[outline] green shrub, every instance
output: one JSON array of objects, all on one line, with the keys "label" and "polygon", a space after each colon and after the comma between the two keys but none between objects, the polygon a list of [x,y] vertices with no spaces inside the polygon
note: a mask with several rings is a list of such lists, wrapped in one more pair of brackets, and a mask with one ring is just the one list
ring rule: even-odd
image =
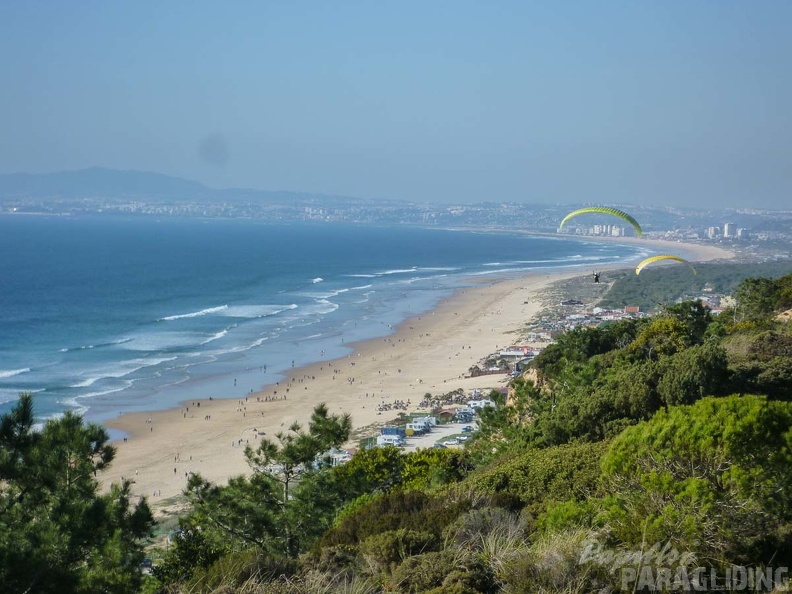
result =
[{"label": "green shrub", "polygon": [[555,446],[543,449],[532,450],[517,457],[505,456],[494,466],[472,474],[455,488],[463,492],[468,491],[481,494],[502,494],[513,495],[524,504],[554,500],[562,500],[583,499],[593,494],[597,489],[601,458],[607,449],[607,443],[585,443]]},{"label": "green shrub", "polygon": [[173,537],[173,544],[163,557],[162,562],[156,566],[153,571],[155,577],[164,584],[188,581],[197,570],[208,567],[224,555],[227,551],[212,538],[208,538],[205,532],[193,526],[185,524],[180,532]]},{"label": "green shrub", "polygon": [[436,594],[449,594],[456,593],[469,594],[473,593],[494,594],[500,592],[500,588],[490,567],[481,559],[466,557],[462,556],[457,559],[457,567],[449,574],[445,578],[442,585],[430,591]]},{"label": "green shrub", "polygon": [[510,530],[513,526],[519,526],[519,521],[514,514],[501,508],[486,507],[478,509],[473,509],[462,515],[450,526],[445,530],[445,541],[453,546],[466,548],[472,546],[477,546],[486,536],[494,531]]},{"label": "green shrub", "polygon": [[580,527],[585,528],[597,526],[598,516],[601,511],[600,501],[596,499],[588,499],[581,501],[556,502],[548,504],[545,512],[539,517],[538,526],[543,533],[574,529]]},{"label": "green shrub", "polygon": [[[792,519],[792,476],[788,471],[792,463],[792,404],[754,396],[730,396],[721,398],[705,398],[690,406],[680,406],[661,411],[650,420],[627,430],[614,441],[602,464],[610,494],[604,502],[608,524],[614,535],[627,545],[671,541],[678,549],[692,551],[704,557],[724,562],[745,563],[767,562],[775,556],[770,543],[785,541],[775,533]],[[769,551],[770,557],[760,557],[762,551]]]},{"label": "green shrub", "polygon": [[354,515],[359,510],[372,502],[376,499],[381,496],[381,494],[375,493],[366,493],[361,495],[350,502],[339,511],[334,520],[333,526],[336,527],[341,524],[346,517]]},{"label": "green shrub", "polygon": [[342,578],[333,574],[318,572],[308,572],[303,575],[289,578],[279,578],[269,582],[247,584],[241,588],[227,594],[381,594],[382,590],[370,581],[360,577],[354,577],[350,579]]},{"label": "green shrub", "polygon": [[385,572],[390,572],[397,565],[410,556],[435,550],[437,546],[437,539],[433,533],[413,530],[399,529],[384,532],[370,536],[360,544],[360,553],[367,565],[371,574],[375,575]]},{"label": "green shrub", "polygon": [[428,448],[405,454],[405,463],[402,476],[403,488],[408,489],[421,489],[427,491],[434,487],[460,480],[465,471],[461,452],[449,449],[438,449]]},{"label": "green shrub", "polygon": [[479,594],[480,591],[466,586],[458,581],[454,581],[447,585],[444,584],[430,590],[426,591],[426,594]]},{"label": "green shrub", "polygon": [[705,396],[720,395],[728,385],[729,377],[727,356],[725,350],[717,344],[706,344],[689,348],[669,359],[657,384],[658,393],[666,405],[691,404]]},{"label": "green shrub", "polygon": [[357,570],[358,566],[358,547],[347,545],[335,545],[315,549],[301,558],[301,571],[315,571],[329,573],[336,575],[351,574]]},{"label": "green shrub", "polygon": [[428,531],[439,537],[444,529],[460,515],[470,508],[471,503],[468,499],[452,500],[446,497],[433,497],[418,491],[393,491],[377,498],[344,517],[339,524],[324,536],[321,545],[325,546],[345,544],[354,546],[372,535],[392,530],[406,529],[420,531]]},{"label": "green shrub", "polygon": [[521,549],[498,573],[498,580],[503,586],[502,592],[512,594],[578,592],[582,593],[598,591],[609,585],[614,579],[604,568],[588,563],[581,564],[581,555],[585,548],[585,544],[593,536],[589,530],[579,529],[571,531],[557,532],[544,535],[532,544]]},{"label": "green shrub", "polygon": [[296,570],[296,561],[286,558],[274,557],[258,549],[244,551],[227,554],[217,560],[207,568],[198,568],[185,587],[186,591],[197,594],[214,592],[222,586],[236,588],[250,581],[267,581],[279,576],[291,576]]},{"label": "green shrub", "polygon": [[394,570],[391,581],[393,585],[399,592],[420,594],[442,585],[445,578],[454,571],[454,562],[453,555],[447,551],[440,551],[421,554],[407,558]]}]

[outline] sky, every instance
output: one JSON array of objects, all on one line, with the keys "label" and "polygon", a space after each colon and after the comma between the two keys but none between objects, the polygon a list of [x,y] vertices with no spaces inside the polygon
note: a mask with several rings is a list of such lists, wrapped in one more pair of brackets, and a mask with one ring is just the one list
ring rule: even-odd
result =
[{"label": "sky", "polygon": [[543,1],[266,1],[33,1],[0,4],[0,173],[65,171],[95,166],[160,172],[202,182],[210,186],[300,191],[423,202],[628,203],[649,205],[788,208],[792,201],[792,3],[787,0]]}]

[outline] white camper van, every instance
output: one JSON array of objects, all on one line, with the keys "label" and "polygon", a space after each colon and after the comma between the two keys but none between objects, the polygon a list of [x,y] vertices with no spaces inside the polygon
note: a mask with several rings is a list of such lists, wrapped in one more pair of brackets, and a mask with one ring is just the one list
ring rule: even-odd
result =
[{"label": "white camper van", "polygon": [[416,434],[422,434],[428,432],[430,429],[430,425],[424,422],[414,421],[416,422],[409,423],[405,426],[408,430],[412,430]]},{"label": "white camper van", "polygon": [[397,435],[381,435],[377,437],[377,446],[383,446],[392,445],[398,447],[405,445],[405,440]]}]

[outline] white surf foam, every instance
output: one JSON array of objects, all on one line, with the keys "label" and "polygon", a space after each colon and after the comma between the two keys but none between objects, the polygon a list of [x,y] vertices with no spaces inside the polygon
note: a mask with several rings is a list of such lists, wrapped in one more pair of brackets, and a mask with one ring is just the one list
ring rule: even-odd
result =
[{"label": "white surf foam", "polygon": [[248,318],[258,318],[276,315],[284,311],[298,308],[297,304],[279,305],[263,305],[241,305],[231,306],[219,313],[225,317]]},{"label": "white surf foam", "polygon": [[124,377],[143,369],[156,366],[162,363],[172,361],[177,359],[177,357],[150,357],[121,361],[111,366],[107,366],[93,369],[88,377],[69,386],[72,388],[81,388],[90,387],[98,381],[105,379],[115,379]]},{"label": "white surf foam", "polygon": [[156,351],[198,345],[205,339],[205,335],[197,333],[179,332],[151,332],[132,337],[132,340],[125,344],[123,348],[135,351]]},{"label": "white surf foam", "polygon": [[307,293],[303,293],[300,295],[316,299],[328,299],[336,296],[343,293],[350,291],[352,289],[346,288],[342,288],[344,289],[331,290],[321,293],[313,293],[311,292]]},{"label": "white surf foam", "polygon": [[204,345],[212,342],[222,338],[228,334],[228,329],[225,329],[221,331],[216,333],[207,339],[202,342],[201,341],[201,345]]},{"label": "white surf foam", "polygon": [[32,370],[29,368],[20,368],[22,369],[8,370],[0,370],[0,379],[8,378],[30,372]]},{"label": "white surf foam", "polygon": [[68,352],[75,351],[92,349],[104,347],[110,347],[129,342],[130,338],[125,338],[118,340],[102,343],[86,345],[78,346],[80,347],[64,348],[60,349],[60,352]]},{"label": "white surf foam", "polygon": [[477,272],[473,272],[469,273],[469,276],[483,276],[495,274],[500,273],[512,272],[516,272],[529,269],[527,268],[499,268],[501,269],[496,269]]},{"label": "white surf foam", "polygon": [[[319,298],[321,299],[316,299],[314,303],[309,305],[304,306],[300,309],[299,318],[303,320],[305,315],[322,315],[330,313],[338,309],[339,305],[328,300]],[[297,326],[289,326],[290,328]]]},{"label": "white surf foam", "polygon": [[126,381],[123,386],[118,387],[101,391],[94,392],[77,396],[63,400],[58,400],[56,403],[73,408],[77,414],[83,415],[88,411],[88,407],[80,403],[79,400],[104,396],[122,391],[127,389],[134,384],[130,381]]},{"label": "white surf foam", "polygon": [[76,383],[69,386],[72,388],[80,388],[89,387],[102,378],[102,376],[97,376],[95,377],[91,377]]},{"label": "white surf foam", "polygon": [[44,388],[34,389],[29,389],[21,390],[13,388],[8,388],[6,389],[0,389],[0,404],[11,402],[18,400],[20,393],[29,393],[33,394],[41,392],[45,390]]},{"label": "white surf foam", "polygon": [[484,264],[484,266],[504,266],[509,265],[530,264],[552,263],[562,261],[565,259],[552,259],[550,260],[516,260],[504,262],[493,262]]},{"label": "white surf foam", "polygon": [[0,405],[8,402],[12,402],[18,399],[19,395],[19,391],[12,389],[0,389]]},{"label": "white surf foam", "polygon": [[418,269],[417,267],[413,267],[408,269],[394,269],[390,270],[382,271],[375,273],[376,276],[382,276],[398,274],[412,273],[417,271]]},{"label": "white surf foam", "polygon": [[183,314],[179,314],[160,318],[160,321],[171,321],[179,319],[188,318],[198,317],[217,313],[221,312],[227,309],[228,307],[226,304],[221,306],[209,308],[194,312]]}]

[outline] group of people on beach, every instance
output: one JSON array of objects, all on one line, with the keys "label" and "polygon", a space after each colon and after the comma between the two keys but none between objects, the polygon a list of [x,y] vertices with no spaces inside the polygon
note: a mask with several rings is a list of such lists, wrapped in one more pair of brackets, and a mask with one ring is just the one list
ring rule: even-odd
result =
[{"label": "group of people on beach", "polygon": [[381,414],[381,412],[393,410],[408,410],[411,404],[410,400],[405,401],[401,400],[394,400],[393,402],[389,403],[384,402],[380,403],[377,407],[378,414]]}]

